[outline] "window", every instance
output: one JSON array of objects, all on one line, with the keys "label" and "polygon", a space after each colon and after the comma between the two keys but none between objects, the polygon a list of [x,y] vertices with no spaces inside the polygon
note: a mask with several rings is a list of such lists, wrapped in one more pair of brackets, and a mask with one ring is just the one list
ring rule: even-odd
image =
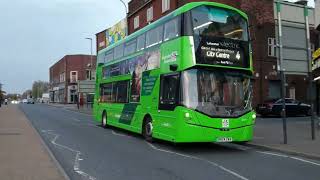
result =
[{"label": "window", "polygon": [[149,22],[153,20],[153,8],[151,5],[151,7],[147,9],[147,22]]},{"label": "window", "polygon": [[276,57],[276,39],[274,38],[268,38],[268,56],[272,57]]},{"label": "window", "polygon": [[314,43],[310,43],[311,49],[311,53],[312,55],[315,51],[315,44]]},{"label": "window", "polygon": [[160,99],[159,103],[159,109],[168,110],[174,110],[175,107],[179,101],[179,87],[180,81],[179,74],[175,74],[173,75],[166,75],[161,77]]},{"label": "window", "polygon": [[164,41],[166,41],[179,36],[180,30],[180,24],[179,22],[180,18],[176,18],[169,21],[170,22],[165,23],[164,28]]},{"label": "window", "polygon": [[281,96],[280,91],[281,93],[281,83],[280,81],[270,80],[269,83],[269,93],[268,98],[271,99],[279,99]]},{"label": "window", "polygon": [[134,53],[136,50],[136,39],[134,39],[126,43],[124,53],[124,55],[126,55]]},{"label": "window", "polygon": [[92,79],[92,75],[91,70],[87,69],[86,72],[86,78],[87,80],[91,80]]},{"label": "window", "polygon": [[162,0],[162,13],[163,13],[169,10],[170,8],[170,0]]},{"label": "window", "polygon": [[116,82],[114,86],[116,87],[117,91],[116,96],[116,100],[114,100],[118,103],[127,103],[128,101],[128,81],[119,81],[121,82]]},{"label": "window", "polygon": [[104,62],[108,62],[113,60],[113,49],[110,50],[105,53],[105,58]]},{"label": "window", "polygon": [[146,35],[146,46],[147,48],[155,45],[162,42],[163,30],[163,26],[159,26],[155,28],[148,31]]},{"label": "window", "polygon": [[112,83],[108,83],[110,84],[103,84],[101,87],[101,102],[112,102]]},{"label": "window", "polygon": [[73,83],[77,82],[78,80],[78,72],[76,71],[71,71],[70,74],[70,82]]},{"label": "window", "polygon": [[114,59],[117,59],[122,57],[123,55],[124,47],[123,49],[123,44],[120,45],[114,48]]},{"label": "window", "polygon": [[137,51],[142,50],[145,48],[145,34],[140,35],[137,39]]},{"label": "window", "polygon": [[139,26],[139,16],[136,16],[134,19],[134,29],[137,29]]},{"label": "window", "polygon": [[64,72],[60,74],[60,82],[65,82],[65,72]]},{"label": "window", "polygon": [[101,101],[103,102],[122,103],[127,103],[128,101],[128,85],[129,81],[119,81],[117,82],[109,83],[101,85]]}]

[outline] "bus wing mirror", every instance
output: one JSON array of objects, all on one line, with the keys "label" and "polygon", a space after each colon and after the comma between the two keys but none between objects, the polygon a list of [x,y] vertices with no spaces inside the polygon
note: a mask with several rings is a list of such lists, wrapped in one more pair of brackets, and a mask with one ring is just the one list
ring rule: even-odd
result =
[{"label": "bus wing mirror", "polygon": [[176,71],[178,69],[178,65],[176,64],[171,64],[170,67],[171,72],[172,71]]}]

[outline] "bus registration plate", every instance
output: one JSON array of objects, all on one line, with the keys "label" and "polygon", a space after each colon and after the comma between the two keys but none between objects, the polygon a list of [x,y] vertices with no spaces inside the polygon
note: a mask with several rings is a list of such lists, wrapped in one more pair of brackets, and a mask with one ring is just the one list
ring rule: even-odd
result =
[{"label": "bus registration plate", "polygon": [[232,137],[219,137],[218,139],[217,137],[217,142],[232,142],[233,141]]}]

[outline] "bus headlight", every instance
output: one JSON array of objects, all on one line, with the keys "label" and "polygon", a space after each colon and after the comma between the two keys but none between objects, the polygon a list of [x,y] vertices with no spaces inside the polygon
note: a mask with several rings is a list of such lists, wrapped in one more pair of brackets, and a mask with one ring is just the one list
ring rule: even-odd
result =
[{"label": "bus headlight", "polygon": [[252,114],[252,118],[255,119],[256,119],[256,114]]},{"label": "bus headlight", "polygon": [[190,113],[188,112],[185,113],[185,118],[189,118],[188,119],[190,118]]}]

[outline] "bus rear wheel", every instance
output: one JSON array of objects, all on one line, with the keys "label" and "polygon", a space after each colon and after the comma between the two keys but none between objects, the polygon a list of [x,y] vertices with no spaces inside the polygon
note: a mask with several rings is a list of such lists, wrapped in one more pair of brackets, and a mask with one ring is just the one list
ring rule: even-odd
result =
[{"label": "bus rear wheel", "polygon": [[146,117],[144,121],[143,126],[142,133],[146,141],[151,142],[153,142],[153,136],[152,138],[153,128],[152,119],[150,117]]},{"label": "bus rear wheel", "polygon": [[107,122],[107,113],[104,111],[102,115],[102,118],[101,125],[103,128],[107,128],[108,127]]}]

